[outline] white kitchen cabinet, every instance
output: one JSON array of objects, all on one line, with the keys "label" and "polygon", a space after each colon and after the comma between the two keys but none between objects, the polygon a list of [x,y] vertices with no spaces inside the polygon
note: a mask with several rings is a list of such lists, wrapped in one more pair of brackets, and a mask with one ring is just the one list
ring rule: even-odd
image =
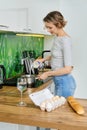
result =
[{"label": "white kitchen cabinet", "polygon": [[37,130],[37,127],[24,125],[18,125],[18,130]]},{"label": "white kitchen cabinet", "polygon": [[0,122],[0,130],[18,130],[18,125],[15,124],[7,123]]},{"label": "white kitchen cabinet", "polygon": [[58,0],[55,0],[55,3],[54,0],[49,1],[51,0],[36,0],[38,1],[32,0],[32,2],[30,4],[28,14],[28,29],[32,30],[30,31],[32,32],[45,34],[49,34],[46,30],[45,28],[44,30],[44,26],[43,19],[47,14],[48,13],[51,11],[58,10],[59,2]]},{"label": "white kitchen cabinet", "polygon": [[[1,129],[0,130],[37,130],[37,127],[31,126],[22,125],[9,123],[0,122],[0,127]],[[41,129],[40,128],[40,130],[41,130]]]},{"label": "white kitchen cabinet", "polygon": [[27,18],[27,9],[25,8],[18,9],[16,8],[14,9],[0,9],[0,30],[16,31],[23,31],[24,28],[27,28],[28,24],[27,21],[28,23]]},{"label": "white kitchen cabinet", "polygon": [[55,0],[55,3],[54,0],[25,0],[13,0],[13,2],[11,1],[5,1],[5,5],[3,0],[2,5],[1,7],[0,5],[0,25],[5,25],[9,28],[5,28],[8,30],[18,31],[22,31],[23,33],[23,31],[31,33],[35,33],[48,34],[46,30],[42,29],[44,28],[43,20],[44,16],[46,16],[48,12],[55,10],[58,10],[59,4],[59,0]]},{"label": "white kitchen cabinet", "polygon": [[38,128],[34,126],[21,125],[17,124],[8,123],[0,122],[0,127],[1,129],[0,130],[48,130],[45,128],[39,128],[38,126]]}]

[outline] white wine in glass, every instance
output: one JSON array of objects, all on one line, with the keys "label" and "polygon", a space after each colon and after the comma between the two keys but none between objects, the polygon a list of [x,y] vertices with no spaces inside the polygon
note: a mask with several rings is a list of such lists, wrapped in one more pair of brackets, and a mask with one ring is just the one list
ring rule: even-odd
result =
[{"label": "white wine in glass", "polygon": [[21,93],[21,101],[16,105],[19,106],[25,106],[28,105],[24,102],[22,97],[23,93],[27,88],[27,81],[25,77],[21,77],[17,79],[17,88]]}]

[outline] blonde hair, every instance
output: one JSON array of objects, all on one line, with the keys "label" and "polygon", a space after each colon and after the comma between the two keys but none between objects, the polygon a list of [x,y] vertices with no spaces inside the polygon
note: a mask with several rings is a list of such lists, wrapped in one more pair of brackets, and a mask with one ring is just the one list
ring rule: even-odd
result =
[{"label": "blonde hair", "polygon": [[47,23],[52,22],[56,27],[61,28],[65,27],[65,26],[67,22],[66,20],[65,22],[63,15],[58,11],[54,11],[49,13],[44,17],[43,21],[45,22],[49,22]]}]

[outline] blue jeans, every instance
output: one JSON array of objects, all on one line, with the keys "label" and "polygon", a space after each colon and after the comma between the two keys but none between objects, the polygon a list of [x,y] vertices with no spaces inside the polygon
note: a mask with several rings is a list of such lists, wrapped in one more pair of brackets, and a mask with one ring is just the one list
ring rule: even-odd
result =
[{"label": "blue jeans", "polygon": [[69,96],[73,96],[76,88],[76,83],[72,75],[70,74],[65,74],[67,75],[58,76],[54,76],[53,79],[55,86],[55,95],[67,97],[66,98]]}]

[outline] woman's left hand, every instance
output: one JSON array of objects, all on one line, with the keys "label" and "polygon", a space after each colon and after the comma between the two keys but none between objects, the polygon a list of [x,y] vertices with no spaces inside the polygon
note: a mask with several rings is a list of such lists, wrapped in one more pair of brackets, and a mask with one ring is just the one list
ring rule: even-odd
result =
[{"label": "woman's left hand", "polygon": [[44,79],[48,78],[48,72],[44,72],[43,74],[38,75],[38,79],[41,80],[46,80]]}]

